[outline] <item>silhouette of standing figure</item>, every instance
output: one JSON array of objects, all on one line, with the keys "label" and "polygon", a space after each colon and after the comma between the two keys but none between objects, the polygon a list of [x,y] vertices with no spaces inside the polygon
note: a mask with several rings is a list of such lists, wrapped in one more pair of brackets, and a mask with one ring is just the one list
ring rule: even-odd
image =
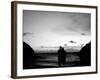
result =
[{"label": "silhouette of standing figure", "polygon": [[59,50],[58,51],[58,65],[60,66],[64,66],[64,65],[66,61],[66,54],[65,56],[66,53],[63,47],[60,46]]}]

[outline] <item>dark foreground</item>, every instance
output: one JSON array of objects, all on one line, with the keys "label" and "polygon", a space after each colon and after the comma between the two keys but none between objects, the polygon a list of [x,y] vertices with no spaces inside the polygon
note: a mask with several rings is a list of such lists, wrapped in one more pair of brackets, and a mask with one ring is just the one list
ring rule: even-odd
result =
[{"label": "dark foreground", "polygon": [[[80,52],[75,52],[71,53],[69,52],[65,52],[63,57],[60,57],[63,59],[64,57],[64,63],[62,64],[60,61],[60,66],[59,63],[60,60],[61,62],[60,58],[59,60],[58,53],[60,52],[54,53],[49,53],[51,52],[47,53],[35,53],[35,52],[29,45],[24,42],[23,55],[23,69],[34,69],[39,68],[37,69],[42,68],[51,68],[66,67],[70,67],[85,66],[90,66],[91,64],[91,45],[90,43],[83,47]],[[64,51],[61,51],[61,55],[63,52]]]},{"label": "dark foreground", "polygon": [[[59,67],[58,61],[58,54],[56,53],[36,53],[36,57],[35,55],[34,60],[32,64],[32,65],[25,67],[22,68],[27,69],[40,68],[52,68]],[[69,67],[82,66],[80,64],[80,60],[79,56],[76,55],[78,54],[71,53],[67,53],[66,56],[66,60],[65,64],[64,64],[61,66],[60,67]]]}]

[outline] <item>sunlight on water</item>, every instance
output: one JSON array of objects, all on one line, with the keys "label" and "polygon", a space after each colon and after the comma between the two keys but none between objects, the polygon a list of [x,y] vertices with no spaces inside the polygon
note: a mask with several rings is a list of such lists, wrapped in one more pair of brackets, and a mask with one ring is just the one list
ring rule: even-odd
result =
[{"label": "sunlight on water", "polygon": [[[46,52],[50,53],[53,53],[58,51],[59,47],[44,47],[40,48],[42,47],[38,47],[34,49],[36,53],[37,52],[42,53],[43,52],[44,53],[48,53]],[[71,46],[67,47],[64,47],[65,51],[68,52],[78,52],[82,49],[81,48],[80,46]]]}]

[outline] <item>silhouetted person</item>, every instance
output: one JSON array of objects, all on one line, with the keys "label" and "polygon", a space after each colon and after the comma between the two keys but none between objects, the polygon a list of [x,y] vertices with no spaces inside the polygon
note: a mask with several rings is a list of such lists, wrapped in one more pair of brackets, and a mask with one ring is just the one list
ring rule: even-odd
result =
[{"label": "silhouetted person", "polygon": [[80,59],[80,65],[85,65],[90,66],[91,64],[91,42],[90,42],[84,46],[79,53]]},{"label": "silhouetted person", "polygon": [[59,66],[63,66],[65,64],[66,60],[66,54],[65,56],[66,53],[63,47],[60,46],[59,50],[58,51],[58,64]]},{"label": "silhouetted person", "polygon": [[33,66],[34,60],[34,55],[35,57],[34,52],[34,51],[27,43],[23,42],[23,68],[26,69],[34,67]]}]

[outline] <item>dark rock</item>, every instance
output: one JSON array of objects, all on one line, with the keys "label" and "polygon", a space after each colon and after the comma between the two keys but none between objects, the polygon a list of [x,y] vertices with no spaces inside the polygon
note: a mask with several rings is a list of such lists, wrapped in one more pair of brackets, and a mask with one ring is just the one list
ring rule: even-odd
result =
[{"label": "dark rock", "polygon": [[35,56],[34,51],[27,43],[23,42],[23,68],[28,68],[32,67],[32,66],[34,62],[34,54]]},{"label": "dark rock", "polygon": [[79,55],[80,59],[80,63],[81,65],[85,65],[90,66],[91,64],[91,42],[90,42],[84,46],[81,50],[78,55]]}]

